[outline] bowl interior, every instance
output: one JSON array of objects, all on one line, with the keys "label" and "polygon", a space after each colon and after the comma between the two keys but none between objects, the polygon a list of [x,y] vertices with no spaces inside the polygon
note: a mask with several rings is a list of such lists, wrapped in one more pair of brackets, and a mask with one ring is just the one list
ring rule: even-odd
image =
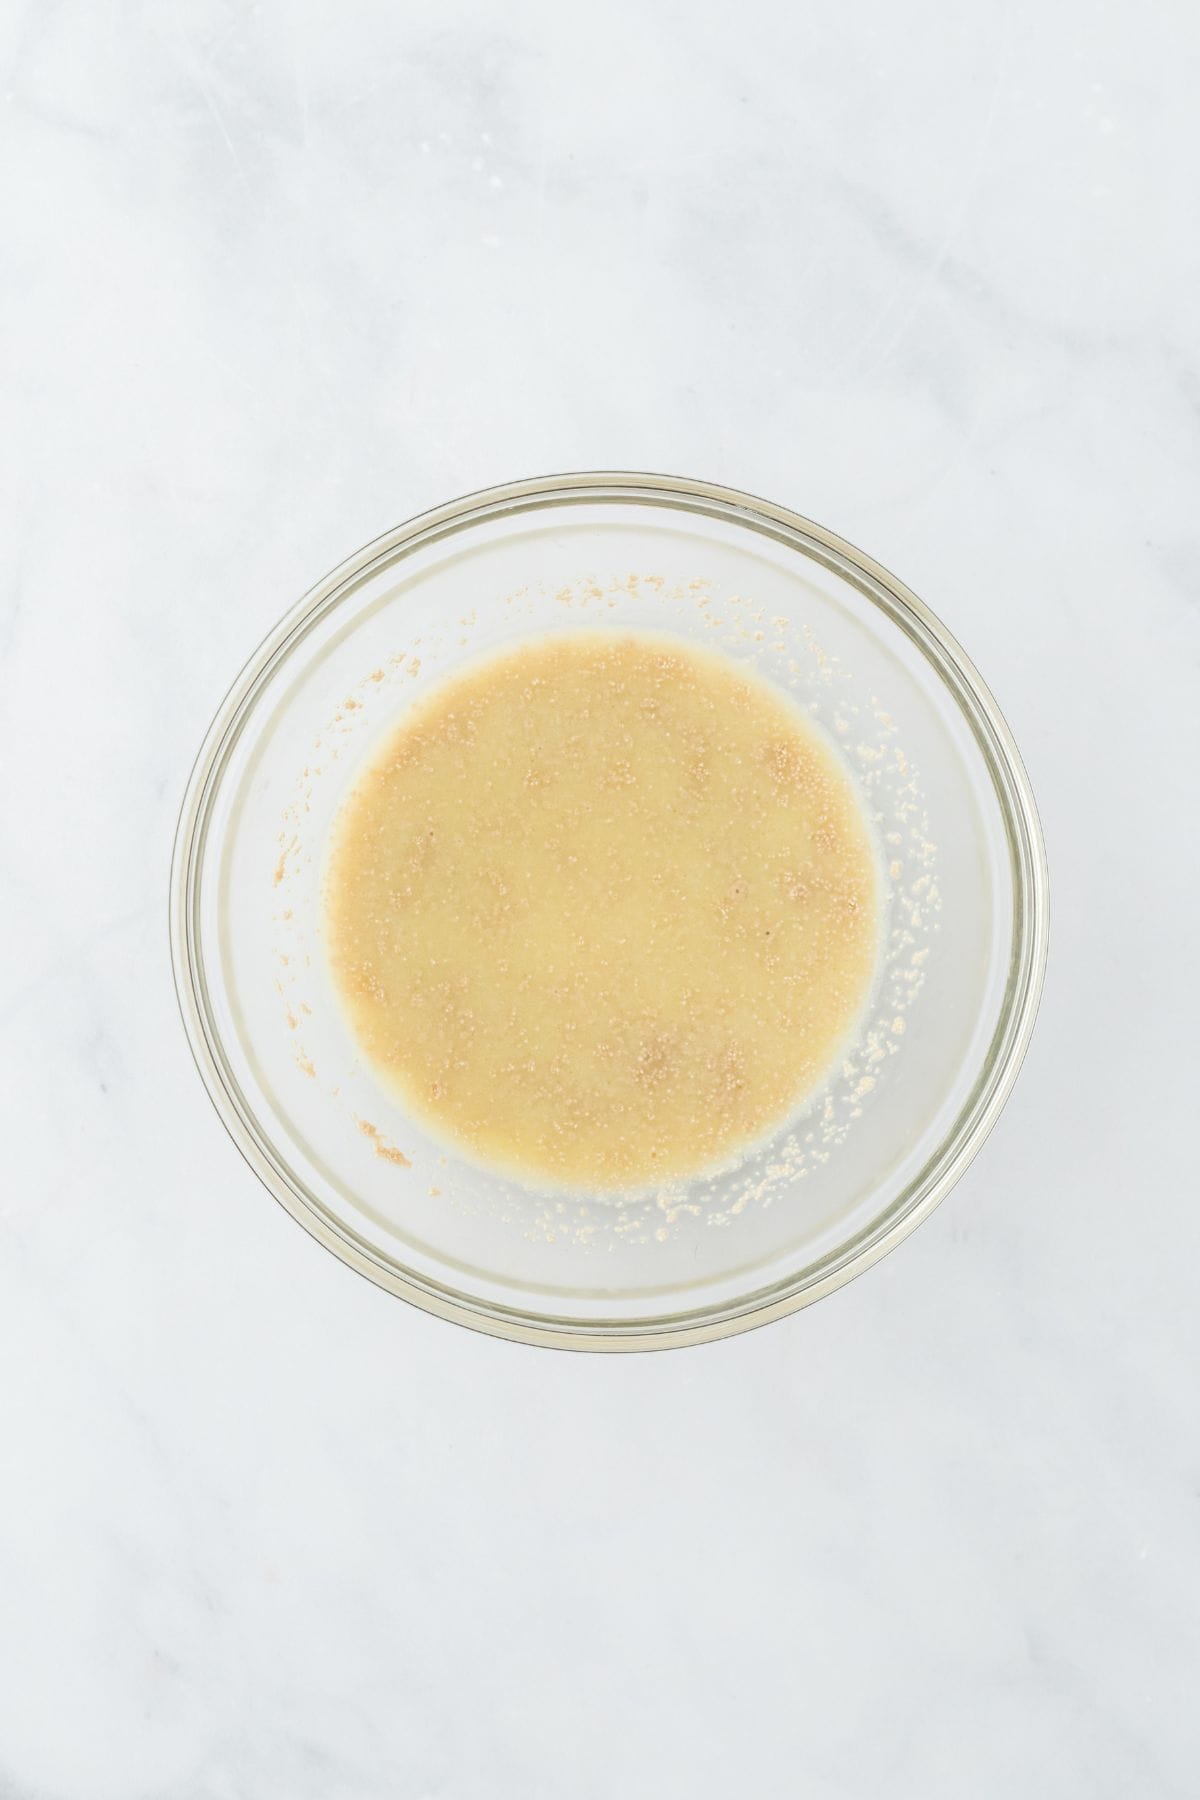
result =
[{"label": "bowl interior", "polygon": [[[517,1335],[618,1342],[657,1332],[688,1335],[804,1294],[884,1240],[964,1156],[1015,1040],[1013,974],[1027,924],[1007,767],[948,642],[916,604],[865,563],[781,517],[693,494],[596,488],[491,497],[415,523],[356,558],[313,593],[258,656],[232,694],[199,765],[176,872],[193,1037],[226,1120],[281,1199],[346,1259],[421,1303]],[[322,947],[322,882],[331,823],[357,771],[404,709],[451,672],[491,650],[539,635],[601,629],[662,632],[718,650],[789,692],[837,747],[860,792],[875,835],[884,912],[879,975],[857,1035],[820,1093],[735,1167],[688,1182],[621,1197],[537,1190],[477,1165],[431,1135],[361,1059],[334,996]]]}]

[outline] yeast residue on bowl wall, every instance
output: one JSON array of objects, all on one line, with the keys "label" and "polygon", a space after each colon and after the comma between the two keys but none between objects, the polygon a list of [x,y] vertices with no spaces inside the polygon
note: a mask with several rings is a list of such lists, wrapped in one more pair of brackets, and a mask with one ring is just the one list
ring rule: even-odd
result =
[{"label": "yeast residue on bowl wall", "polygon": [[[898,726],[883,708],[854,696],[852,676],[822,646],[808,627],[767,612],[746,594],[720,594],[702,577],[681,582],[623,572],[600,580],[590,577],[555,588],[554,603],[590,629],[608,629],[625,598],[653,596],[668,634],[673,613],[700,619],[714,648],[750,659],[770,650],[774,671],[799,707],[817,716],[838,747],[878,833],[881,950],[874,992],[849,1052],[815,1102],[797,1117],[768,1168],[755,1167],[740,1186],[724,1181],[719,1206],[701,1181],[665,1180],[652,1192],[617,1196],[608,1204],[581,1201],[572,1207],[534,1187],[519,1205],[508,1195],[514,1228],[592,1246],[614,1233],[625,1241],[663,1240],[695,1219],[725,1229],[750,1205],[771,1205],[779,1192],[834,1155],[865,1110],[884,1070],[902,1046],[909,1011],[919,996],[940,907],[936,863],[917,776],[900,744]],[[447,647],[457,661],[471,645],[475,614],[459,617],[449,646],[430,633],[392,651],[342,697],[313,743],[313,759],[298,774],[295,791],[280,823],[277,874],[278,987],[298,1066],[314,1080],[332,1079],[329,1096],[340,1097],[340,1072],[320,1070],[305,1046],[304,1023],[316,999],[329,1004],[316,975],[324,956],[313,920],[301,934],[295,909],[285,904],[290,874],[321,853],[304,835],[315,782],[349,783],[347,763],[360,764],[370,745],[364,743],[363,718],[370,714],[375,748],[413,693],[427,692],[437,683]],[[457,1202],[445,1154],[410,1171],[397,1163],[398,1179],[434,1181],[425,1191]],[[522,641],[522,617],[545,606],[546,592],[524,586],[502,602],[513,620],[512,643]],[[348,1129],[362,1130],[358,1114],[347,1111]],[[379,1140],[400,1149],[381,1131]]]}]

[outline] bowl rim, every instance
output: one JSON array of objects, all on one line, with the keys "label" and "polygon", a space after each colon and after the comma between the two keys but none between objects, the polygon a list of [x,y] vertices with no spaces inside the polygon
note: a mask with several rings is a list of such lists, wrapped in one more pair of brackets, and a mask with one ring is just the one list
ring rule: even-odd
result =
[{"label": "bowl rim", "polygon": [[[739,489],[698,479],[630,471],[547,474],[478,490],[412,517],[356,551],[314,585],[262,640],[229,689],[204,738],[187,783],[174,840],[169,897],[171,958],[176,995],[192,1055],[217,1114],[243,1157],[270,1192],[309,1233],[357,1272],[430,1314],[512,1341],[570,1350],[625,1351],[674,1348],[721,1339],[786,1316],[837,1289],[882,1258],[928,1217],[966,1170],[996,1122],[1014,1086],[1034,1028],[1044,980],[1049,934],[1048,870],[1043,836],[1030,782],[1011,732],[987,685],[961,646],[917,595],[879,563],[843,538],[793,510]],[[636,1319],[580,1320],[479,1299],[398,1266],[332,1220],[296,1184],[239,1092],[211,1015],[198,940],[199,881],[212,804],[223,770],[259,695],[300,638],[377,565],[493,518],[564,504],[607,501],[665,506],[731,521],[783,542],[841,575],[885,612],[918,646],[958,705],[985,759],[1004,819],[1013,884],[1013,931],[1009,970],[999,1020],[970,1093],[925,1165],[864,1229],[814,1264],[726,1303]]]}]

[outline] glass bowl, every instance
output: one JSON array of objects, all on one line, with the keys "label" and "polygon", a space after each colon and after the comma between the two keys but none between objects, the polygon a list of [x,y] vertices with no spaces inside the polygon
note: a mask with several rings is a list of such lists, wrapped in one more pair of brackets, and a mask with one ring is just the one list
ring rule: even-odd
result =
[{"label": "glass bowl", "polygon": [[[796,513],[737,491],[681,478],[621,473],[553,476],[493,488],[417,517],[357,553],[313,589],[262,644],[233,686],[202,746],[182,808],[172,871],[171,926],[176,988],[194,1056],[218,1112],[252,1169],[299,1222],[354,1269],[432,1313],[506,1338],[564,1348],[622,1350],[676,1346],[726,1336],[805,1306],[868,1267],[924,1219],[968,1166],[1010,1092],[1032,1030],[1044,972],[1048,923],[1046,858],[1030,786],[1004,719],[969,660],[920,600],[871,559]],[[346,1027],[322,953],[321,883],[331,823],[356,773],[406,706],[469,660],[538,635],[600,630],[661,632],[719,650],[787,691],[838,748],[859,790],[876,838],[884,921],[879,973],[856,1038],[818,1093],[734,1168],[622,1196],[544,1191],[478,1165],[435,1137],[365,1065]]]}]

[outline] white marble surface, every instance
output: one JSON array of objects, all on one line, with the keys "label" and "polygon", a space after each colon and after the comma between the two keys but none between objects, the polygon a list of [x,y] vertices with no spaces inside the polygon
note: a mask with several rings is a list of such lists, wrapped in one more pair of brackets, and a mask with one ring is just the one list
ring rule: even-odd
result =
[{"label": "white marble surface", "polygon": [[[0,11],[0,356],[3,360],[0,982],[0,1795],[11,1800],[647,1800],[751,1794],[823,1800],[1195,1795],[1200,1443],[1197,1429],[1196,832],[1200,432],[1198,14],[1193,4],[633,4],[139,4],[25,1]],[[312,579],[364,540],[425,505],[511,475],[609,465],[700,473],[789,501],[876,553],[944,615],[989,676],[1027,754],[1050,842],[1056,925],[1043,1018],[1014,1100],[979,1162],[939,1213],[887,1262],[815,1310],[725,1345],[654,1358],[564,1358],[474,1337],[413,1312],[338,1266],[255,1185],[204,1099],[175,1016],[164,925],[170,837],[190,757],[231,675],[259,636]]]}]

